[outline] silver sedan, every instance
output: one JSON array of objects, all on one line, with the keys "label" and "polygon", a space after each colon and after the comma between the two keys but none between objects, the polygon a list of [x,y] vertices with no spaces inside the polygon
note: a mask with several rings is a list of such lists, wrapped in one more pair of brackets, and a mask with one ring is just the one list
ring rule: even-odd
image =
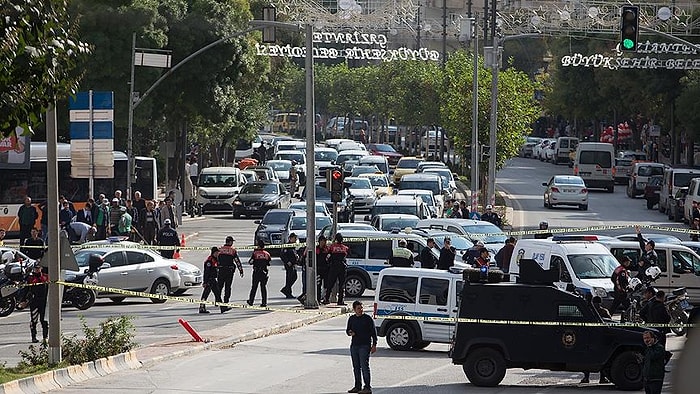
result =
[{"label": "silver sedan", "polygon": [[544,194],[544,207],[550,209],[557,205],[562,205],[575,206],[582,210],[588,210],[588,190],[582,178],[578,176],[558,175],[553,177],[547,182],[541,184],[546,187]]}]

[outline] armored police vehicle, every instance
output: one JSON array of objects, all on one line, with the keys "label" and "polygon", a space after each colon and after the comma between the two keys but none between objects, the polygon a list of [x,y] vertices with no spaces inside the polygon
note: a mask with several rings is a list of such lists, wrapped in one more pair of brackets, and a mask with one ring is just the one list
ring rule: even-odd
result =
[{"label": "armored police vehicle", "polygon": [[643,383],[641,359],[644,346],[641,333],[646,329],[639,327],[608,326],[585,299],[572,292],[557,288],[552,283],[559,279],[559,272],[542,270],[537,261],[523,258],[520,262],[520,283],[464,283],[459,310],[459,319],[450,352],[453,364],[462,365],[466,376],[473,385],[491,387],[496,386],[504,379],[507,368],[540,369],[555,371],[586,372],[600,372],[621,390],[640,390]]}]

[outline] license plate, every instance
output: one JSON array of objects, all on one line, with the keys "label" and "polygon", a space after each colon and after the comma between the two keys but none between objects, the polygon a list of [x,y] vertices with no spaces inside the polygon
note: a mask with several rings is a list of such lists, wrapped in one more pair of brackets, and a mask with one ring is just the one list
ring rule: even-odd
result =
[{"label": "license plate", "polygon": [[281,240],[272,240],[272,244],[277,244],[275,245],[280,244],[282,243]]},{"label": "license plate", "polygon": [[223,202],[222,201],[214,200],[210,202],[212,203],[210,204],[217,205],[223,204]]},{"label": "license plate", "polygon": [[257,207],[251,206],[247,207],[246,206],[246,210],[253,211],[253,210],[257,210]]}]

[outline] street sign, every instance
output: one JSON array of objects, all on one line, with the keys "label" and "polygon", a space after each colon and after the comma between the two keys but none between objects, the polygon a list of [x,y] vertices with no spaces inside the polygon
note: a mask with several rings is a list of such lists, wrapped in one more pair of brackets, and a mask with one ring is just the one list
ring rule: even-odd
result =
[{"label": "street sign", "polygon": [[69,109],[71,148],[71,177],[76,178],[89,178],[91,183],[93,178],[114,178],[114,158],[113,154],[114,146],[114,124],[113,91],[91,91],[79,92],[69,100]]}]

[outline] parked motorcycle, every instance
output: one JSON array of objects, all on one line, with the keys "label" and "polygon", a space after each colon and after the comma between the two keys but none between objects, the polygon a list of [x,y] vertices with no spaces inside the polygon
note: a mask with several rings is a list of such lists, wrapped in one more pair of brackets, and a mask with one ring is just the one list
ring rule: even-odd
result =
[{"label": "parked motorcycle", "polygon": [[[95,290],[72,286],[64,286],[63,301],[63,306],[72,306],[80,310],[87,310],[96,302],[96,294]],[[91,285],[96,285],[99,283],[97,273],[100,269],[103,263],[102,257],[96,254],[89,256],[89,267],[81,273],[71,273],[66,275],[65,281],[71,283]]]},{"label": "parked motorcycle", "polygon": [[689,301],[689,298],[685,287],[673,290],[671,295],[668,295],[664,303],[671,318],[671,323],[676,324],[683,324],[683,326],[672,327],[671,331],[678,336],[682,336],[686,334],[687,330],[687,325],[689,318],[689,313],[693,308]]},{"label": "parked motorcycle", "polygon": [[646,269],[645,273],[644,280],[637,277],[630,279],[628,286],[628,298],[630,302],[630,306],[621,314],[621,322],[625,323],[642,323],[644,322],[640,315],[643,301],[643,296],[645,289],[655,282],[662,272],[658,267],[653,266]]},{"label": "parked motorcycle", "polygon": [[8,316],[16,309],[21,309],[19,306],[24,303],[27,292],[22,286],[26,281],[27,276],[32,270],[36,263],[33,261],[25,261],[21,259],[17,259],[17,256],[11,251],[7,251],[1,256],[0,273],[0,317],[4,317]]}]

